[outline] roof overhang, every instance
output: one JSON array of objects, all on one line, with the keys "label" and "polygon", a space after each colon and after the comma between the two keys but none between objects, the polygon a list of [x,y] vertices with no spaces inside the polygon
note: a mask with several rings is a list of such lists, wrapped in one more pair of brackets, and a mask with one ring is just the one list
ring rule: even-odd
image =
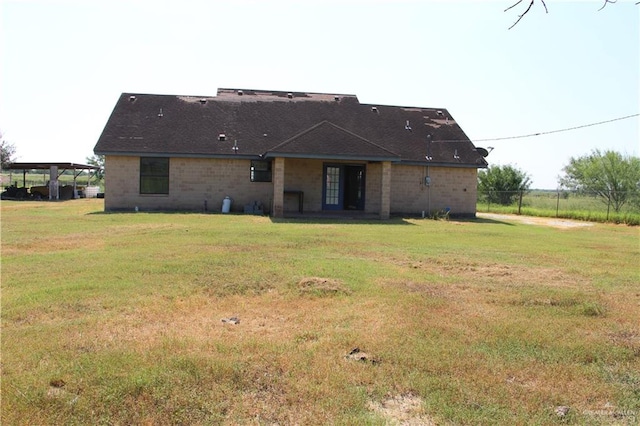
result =
[{"label": "roof overhang", "polygon": [[44,170],[48,170],[52,167],[56,167],[60,169],[90,170],[98,170],[101,168],[98,166],[76,163],[52,162],[36,162],[32,163],[24,162],[17,162],[9,165],[8,169],[15,170],[31,170],[35,169]]},{"label": "roof overhang", "polygon": [[324,160],[343,161],[365,161],[384,162],[382,161],[397,162],[401,161],[399,156],[390,156],[386,157],[378,156],[351,156],[347,155],[315,154],[284,153],[280,152],[268,152],[262,155],[263,158],[268,159],[280,157],[281,158],[306,159]]},{"label": "roof overhang", "polygon": [[449,162],[423,161],[403,161],[399,162],[403,165],[414,166],[436,167],[459,168],[485,168],[489,165],[485,163],[481,164],[457,163]]}]

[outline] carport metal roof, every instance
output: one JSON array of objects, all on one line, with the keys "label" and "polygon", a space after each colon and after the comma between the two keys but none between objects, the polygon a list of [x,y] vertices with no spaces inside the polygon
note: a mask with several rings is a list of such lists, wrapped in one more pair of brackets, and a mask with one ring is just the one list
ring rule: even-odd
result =
[{"label": "carport metal roof", "polygon": [[17,162],[9,165],[8,169],[15,170],[50,169],[50,167],[55,166],[61,169],[92,170],[97,170],[101,168],[97,166],[75,163],[49,162],[36,162],[32,163],[22,162]]}]

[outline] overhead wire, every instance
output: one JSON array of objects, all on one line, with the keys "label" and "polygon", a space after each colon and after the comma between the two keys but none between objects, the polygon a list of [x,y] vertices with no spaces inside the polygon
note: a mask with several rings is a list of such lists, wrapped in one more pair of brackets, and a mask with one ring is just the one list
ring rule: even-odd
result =
[{"label": "overhead wire", "polygon": [[478,139],[474,140],[477,142],[496,141],[503,140],[524,138],[551,134],[570,131],[599,125],[622,120],[631,118],[639,116],[640,113],[630,115],[602,121],[586,124],[578,126],[554,130],[523,135],[504,137],[498,138]]},{"label": "overhead wire", "polygon": [[[472,139],[473,142],[482,142],[497,141],[526,138],[545,135],[564,132],[595,126],[631,118],[640,116],[640,113],[638,113],[629,115],[612,119],[581,125],[577,126],[553,130],[521,135],[504,137],[492,138],[476,139]],[[438,142],[463,142],[463,140],[442,140]]]}]

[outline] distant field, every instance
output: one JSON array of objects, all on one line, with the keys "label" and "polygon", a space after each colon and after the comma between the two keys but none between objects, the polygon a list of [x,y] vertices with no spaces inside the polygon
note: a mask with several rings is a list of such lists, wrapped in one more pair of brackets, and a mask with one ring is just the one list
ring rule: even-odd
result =
[{"label": "distant field", "polygon": [[640,199],[630,197],[628,202],[617,212],[601,198],[593,194],[584,194],[568,191],[555,191],[534,190],[523,193],[522,204],[516,195],[513,205],[506,206],[493,203],[488,203],[483,195],[479,193],[479,199],[477,205],[477,212],[487,212],[521,214],[531,216],[554,217],[597,222],[621,223],[635,226],[640,225]]},{"label": "distant field", "polygon": [[114,424],[319,424],[383,425],[402,420],[414,424],[637,424],[640,420],[640,230],[636,227],[607,224],[562,229],[487,218],[462,221],[395,219],[389,221],[279,220],[256,216],[186,213],[104,213],[102,199],[84,199],[61,202],[1,202],[2,314],[2,425]]}]

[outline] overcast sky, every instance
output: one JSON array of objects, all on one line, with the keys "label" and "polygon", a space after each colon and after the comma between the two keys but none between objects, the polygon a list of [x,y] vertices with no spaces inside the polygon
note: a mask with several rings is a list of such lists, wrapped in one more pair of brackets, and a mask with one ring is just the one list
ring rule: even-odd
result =
[{"label": "overcast sky", "polygon": [[576,130],[526,138],[487,140],[565,129],[640,113],[640,7],[632,0],[621,0],[599,11],[602,1],[547,1],[548,15],[539,1],[513,29],[508,29],[529,4],[528,0],[504,13],[515,0],[479,1],[325,0],[321,1],[65,0],[2,0],[0,7],[0,129],[6,139],[17,147],[17,161],[86,162],[121,92],[213,96],[219,87],[354,94],[365,104],[447,108],[476,146],[495,147],[487,159],[491,165],[514,165],[531,176],[534,188],[556,189],[557,178],[571,157],[586,155],[594,149],[610,149],[637,157],[640,153],[638,116]]}]

